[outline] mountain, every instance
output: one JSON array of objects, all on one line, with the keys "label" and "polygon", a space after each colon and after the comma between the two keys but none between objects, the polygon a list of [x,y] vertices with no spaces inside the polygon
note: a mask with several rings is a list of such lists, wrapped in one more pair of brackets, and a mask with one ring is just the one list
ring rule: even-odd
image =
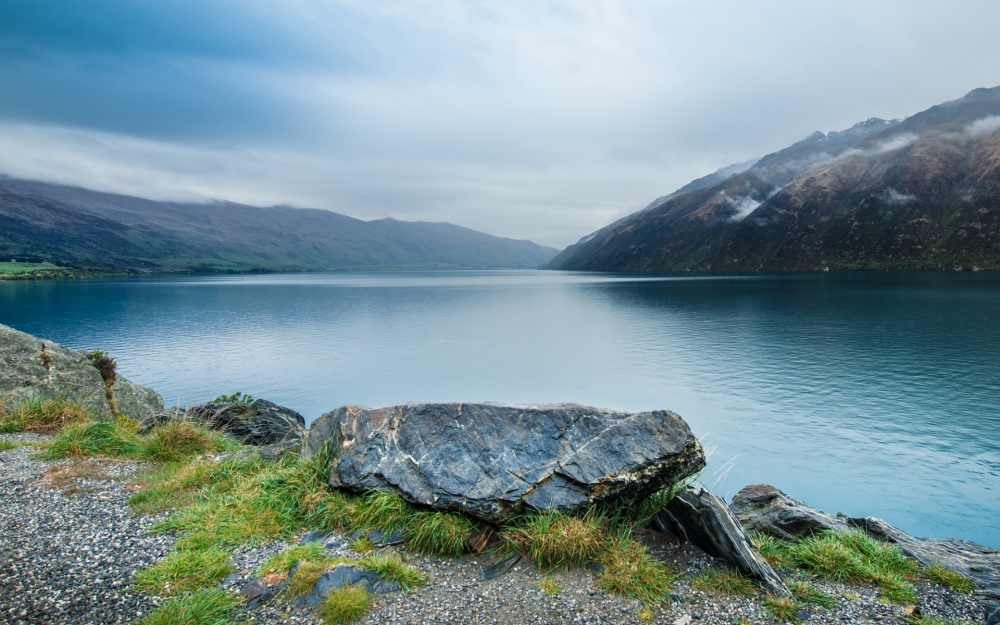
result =
[{"label": "mountain", "polygon": [[936,106],[901,121],[870,119],[842,132],[816,133],[786,149],[764,157],[745,170],[703,186],[692,183],[657,204],[606,227],[563,251],[546,267],[554,269],[605,270],[751,270],[874,269],[936,269],[979,268],[1000,269],[1000,89],[976,89],[960,99]]},{"label": "mountain", "polygon": [[163,202],[48,183],[0,177],[0,258],[23,257],[79,267],[147,272],[291,271],[382,269],[489,268],[535,268],[549,261],[557,250],[526,241],[497,237],[447,223],[407,222],[390,219],[363,221],[329,211],[278,206],[264,208],[225,202],[202,204]]}]

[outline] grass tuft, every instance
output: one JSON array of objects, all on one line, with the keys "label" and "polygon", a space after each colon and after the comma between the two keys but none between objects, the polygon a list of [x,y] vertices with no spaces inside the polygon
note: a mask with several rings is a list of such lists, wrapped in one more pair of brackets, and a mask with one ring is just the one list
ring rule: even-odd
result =
[{"label": "grass tuft", "polygon": [[134,585],[137,589],[155,592],[161,594],[173,594],[195,589],[222,579],[234,571],[230,561],[230,553],[212,548],[198,551],[173,551],[152,566],[136,573]]},{"label": "grass tuft", "polygon": [[473,522],[460,514],[436,512],[420,512],[414,518],[411,524],[406,545],[419,552],[434,555],[449,557],[456,557],[462,555],[466,550],[466,544],[475,526]]},{"label": "grass tuft", "polygon": [[237,596],[218,589],[202,589],[186,595],[168,600],[148,615],[136,622],[136,625],[230,625],[232,611],[239,605],[240,600]]},{"label": "grass tuft", "polygon": [[333,567],[332,563],[325,560],[321,561],[316,561],[300,560],[294,574],[290,580],[286,588],[286,592],[293,598],[309,593],[313,588],[322,575]]},{"label": "grass tuft", "polygon": [[9,441],[4,440],[0,440],[0,451],[4,451],[13,449],[18,448],[22,445]]},{"label": "grass tuft", "polygon": [[538,583],[538,588],[543,591],[544,594],[552,596],[560,594],[564,589],[560,586],[552,578],[544,577]]},{"label": "grass tuft", "polygon": [[272,556],[257,569],[256,576],[260,576],[285,573],[297,562],[301,560],[319,562],[324,562],[329,559],[325,550],[320,543],[310,543],[290,547]]},{"label": "grass tuft", "polygon": [[597,514],[589,514],[583,517],[572,517],[562,511],[531,512],[515,520],[502,534],[508,549],[524,552],[534,565],[544,570],[549,570],[574,565],[580,566],[597,558],[601,553],[605,545],[605,536],[601,525],[602,517]]},{"label": "grass tuft", "polygon": [[802,620],[798,617],[797,613],[802,607],[796,600],[790,597],[781,597],[774,595],[769,595],[763,599],[765,612],[777,621],[782,622],[798,623]]},{"label": "grass tuft", "polygon": [[948,569],[939,563],[936,563],[920,571],[922,576],[936,584],[950,588],[959,592],[968,593],[973,591],[976,587],[975,583],[969,578]]},{"label": "grass tuft", "polygon": [[409,504],[401,498],[395,495],[379,491],[373,491],[361,497],[361,503],[357,507],[352,521],[353,529],[360,530],[374,530],[393,531],[405,529],[416,514],[416,510]]},{"label": "grass tuft", "polygon": [[75,402],[63,397],[54,399],[31,398],[21,402],[9,409],[0,406],[0,432],[14,432],[27,431],[45,433],[53,432],[67,426],[85,422],[97,420],[98,416],[92,411]]},{"label": "grass tuft", "polygon": [[94,421],[72,425],[64,428],[48,448],[39,453],[37,457],[44,460],[91,457],[101,455],[116,457],[135,457],[141,444],[139,438],[135,433],[112,422],[104,421]]},{"label": "grass tuft", "polygon": [[821,532],[796,542],[786,542],[774,539],[763,539],[758,533],[753,536],[764,557],[773,563],[777,562],[787,566],[802,568],[810,573],[843,583],[855,584],[868,582],[876,584],[885,598],[894,602],[915,602],[916,596],[911,580],[918,574],[916,561],[906,557],[898,547],[879,542],[860,530],[852,530],[843,532],[829,531]]},{"label": "grass tuft", "polygon": [[710,567],[705,569],[693,580],[692,585],[700,590],[734,596],[748,596],[754,594],[757,590],[757,586],[750,580],[742,576],[735,568],[720,568]]},{"label": "grass tuft", "polygon": [[809,584],[804,582],[793,582],[787,585],[791,591],[794,598],[802,604],[820,607],[826,609],[830,609],[836,606],[837,602],[837,598],[824,592]]},{"label": "grass tuft", "polygon": [[367,590],[359,586],[344,586],[330,592],[322,603],[321,610],[323,621],[328,625],[338,625],[357,621],[369,611],[373,604],[373,599]]},{"label": "grass tuft", "polygon": [[416,568],[406,565],[398,555],[382,552],[370,555],[360,560],[358,564],[365,569],[375,572],[384,579],[397,582],[405,593],[427,584],[427,577]]},{"label": "grass tuft", "polygon": [[755,531],[750,532],[751,540],[758,549],[763,557],[774,567],[792,568],[794,564],[793,560],[788,552],[787,543],[771,536]]},{"label": "grass tuft", "polygon": [[141,438],[137,455],[139,459],[157,462],[178,462],[198,455],[218,453],[222,451],[235,450],[239,445],[204,426],[185,419],[171,419],[154,427],[147,435]]},{"label": "grass tuft", "polygon": [[599,559],[604,568],[597,581],[600,588],[610,594],[637,599],[647,607],[662,603],[670,589],[671,585],[679,576],[671,571],[667,566],[654,559],[642,545],[632,539],[618,536],[610,539]]}]

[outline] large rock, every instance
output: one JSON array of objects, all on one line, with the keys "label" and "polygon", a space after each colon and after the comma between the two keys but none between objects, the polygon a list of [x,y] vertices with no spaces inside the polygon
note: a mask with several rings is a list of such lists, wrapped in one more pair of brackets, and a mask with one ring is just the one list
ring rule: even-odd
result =
[{"label": "large rock", "polygon": [[724,502],[706,489],[689,486],[677,494],[652,520],[651,526],[660,531],[669,531],[698,547],[713,557],[723,560],[736,568],[742,573],[757,579],[770,591],[786,597],[790,592],[780,577],[759,552],[739,522]]},{"label": "large rock", "polygon": [[[99,413],[109,414],[111,409],[106,396],[103,379],[98,371],[82,353],[0,324],[0,401],[12,404],[34,397],[48,399],[66,396]],[[133,419],[140,420],[152,413],[163,409],[163,398],[150,389],[118,377],[112,387],[118,410]]]},{"label": "large rock", "polygon": [[304,418],[298,412],[266,400],[259,399],[250,404],[232,403],[219,404],[211,403],[187,408],[183,410],[175,409],[158,413],[140,423],[139,433],[145,433],[157,424],[170,419],[188,419],[204,424],[213,429],[227,433],[245,444],[266,447],[275,447],[284,450],[301,448],[300,442],[306,432]]},{"label": "large rock", "polygon": [[977,587],[976,593],[994,600],[1000,600],[1000,550],[990,548],[968,541],[953,539],[916,538],[875,517],[848,518],[849,525],[865,530],[868,534],[885,542],[898,545],[906,556],[916,559],[923,567],[939,564],[952,571],[972,579]]},{"label": "large rock", "polygon": [[846,520],[835,517],[807,505],[787,495],[770,485],[753,484],[747,486],[737,493],[730,505],[732,511],[747,531],[758,531],[764,534],[785,540],[796,540],[824,530],[844,530],[848,528]]},{"label": "large rock", "polygon": [[329,443],[339,450],[331,468],[331,485],[355,491],[378,490],[394,493],[413,503],[463,512],[492,523],[503,523],[526,508],[572,510],[597,501],[614,498],[633,502],[691,475],[706,465],[703,450],[685,422],[671,411],[624,413],[569,404],[531,406],[448,403],[444,404],[404,404],[380,408],[344,406],[322,416],[312,424],[302,452],[310,456]]}]

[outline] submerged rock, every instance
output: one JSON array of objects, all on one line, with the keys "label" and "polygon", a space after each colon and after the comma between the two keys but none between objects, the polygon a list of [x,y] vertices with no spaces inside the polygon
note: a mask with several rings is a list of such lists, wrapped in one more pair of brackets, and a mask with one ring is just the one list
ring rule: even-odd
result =
[{"label": "submerged rock", "polygon": [[329,443],[337,452],[331,466],[330,485],[354,491],[379,490],[394,493],[411,502],[446,510],[457,510],[486,521],[501,524],[526,508],[571,510],[610,498],[632,503],[705,467],[704,451],[681,417],[669,411],[625,413],[570,404],[528,406],[493,404],[439,404],[403,404],[381,408],[344,406],[322,416],[313,423],[303,446],[304,455],[313,455]]},{"label": "submerged rock", "polygon": [[724,502],[706,489],[689,486],[678,493],[654,518],[651,525],[659,531],[667,530],[698,547],[710,555],[723,560],[735,567],[742,573],[757,579],[770,591],[786,597],[790,592],[776,572],[760,553],[736,518]]},{"label": "submerged rock", "polygon": [[277,457],[290,450],[301,448],[300,440],[306,432],[304,418],[295,411],[265,400],[259,399],[250,404],[229,403],[225,404],[206,404],[187,408],[182,411],[178,409],[161,412],[143,421],[140,425],[140,433],[146,432],[156,425],[170,419],[190,419],[231,435],[245,444],[260,446],[268,457]]},{"label": "submerged rock", "polygon": [[832,516],[791,497],[770,485],[753,484],[745,487],[733,498],[730,508],[746,530],[755,531],[784,540],[796,540],[824,530],[844,530],[848,528],[846,520]]},{"label": "submerged rock", "polygon": [[[0,324],[0,401],[12,404],[33,398],[52,399],[65,396],[98,413],[108,414],[112,412],[106,394],[104,381],[100,373],[82,353]],[[163,409],[163,398],[154,391],[118,376],[111,387],[118,411],[137,421]]]}]

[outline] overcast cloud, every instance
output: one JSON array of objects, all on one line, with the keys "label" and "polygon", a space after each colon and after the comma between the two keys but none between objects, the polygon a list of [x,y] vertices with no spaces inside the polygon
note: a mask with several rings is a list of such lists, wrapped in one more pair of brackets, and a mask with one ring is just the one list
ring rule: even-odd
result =
[{"label": "overcast cloud", "polygon": [[281,203],[330,209],[357,217],[442,221],[561,247],[709,171],[781,148],[817,130],[840,130],[868,117],[903,117],[973,89],[1000,85],[1000,1],[936,2],[554,1],[411,1],[340,0],[224,1],[7,0],[0,5],[0,172],[162,199],[224,199],[262,205]]}]

